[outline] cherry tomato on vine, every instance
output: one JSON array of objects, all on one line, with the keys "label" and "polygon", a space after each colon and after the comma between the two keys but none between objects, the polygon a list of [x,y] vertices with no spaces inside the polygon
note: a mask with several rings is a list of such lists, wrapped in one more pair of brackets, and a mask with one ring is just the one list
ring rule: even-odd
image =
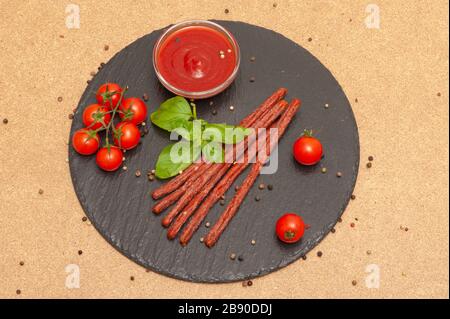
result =
[{"label": "cherry tomato on vine", "polygon": [[119,107],[120,112],[120,118],[124,121],[130,122],[136,125],[140,124],[146,120],[147,112],[147,108],[145,103],[140,99],[135,97],[132,97],[124,99]]},{"label": "cherry tomato on vine", "polygon": [[136,125],[130,122],[120,122],[116,127],[114,133],[113,132],[114,138],[114,144],[119,147],[128,150],[133,148],[137,146],[139,142],[141,134],[139,130]]},{"label": "cherry tomato on vine", "polygon": [[304,234],[305,226],[303,219],[299,216],[293,213],[287,213],[279,218],[276,224],[276,234],[280,240],[286,243],[294,243],[300,240]]},{"label": "cherry tomato on vine", "polygon": [[82,119],[85,126],[90,129],[95,130],[100,128],[103,126],[102,122],[106,126],[110,122],[111,118],[109,111],[109,109],[103,106],[96,104],[90,104],[83,112]]},{"label": "cherry tomato on vine", "polygon": [[84,155],[89,155],[93,154],[99,149],[100,139],[98,135],[95,131],[86,129],[80,129],[73,134],[72,139],[72,146],[79,154]]},{"label": "cherry tomato on vine", "polygon": [[[118,84],[114,83],[106,83],[102,85],[101,85],[97,91],[96,95],[96,99],[98,104],[103,105],[107,107],[116,107],[120,99],[122,89]],[[111,103],[112,100],[112,105]]]},{"label": "cherry tomato on vine", "polygon": [[293,146],[293,151],[294,157],[296,161],[303,165],[314,165],[318,163],[321,159],[323,154],[323,150],[321,142],[317,139],[312,136],[312,131],[305,130],[303,135],[297,139]]},{"label": "cherry tomato on vine", "polygon": [[106,171],[114,171],[118,169],[121,165],[123,160],[123,154],[122,150],[115,146],[111,146],[109,147],[102,147],[97,153],[96,158],[96,162],[98,166],[102,169]]}]

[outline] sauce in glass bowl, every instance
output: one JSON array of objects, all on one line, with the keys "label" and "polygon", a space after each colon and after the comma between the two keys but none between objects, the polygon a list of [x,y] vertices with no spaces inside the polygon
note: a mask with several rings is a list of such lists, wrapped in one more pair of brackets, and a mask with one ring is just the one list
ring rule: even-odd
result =
[{"label": "sauce in glass bowl", "polygon": [[236,76],[239,66],[240,54],[238,45],[234,38],[226,29],[215,23],[208,21],[195,20],[183,22],[175,25],[170,28],[160,37],[155,46],[153,54],[154,68],[159,79],[166,88],[176,94],[190,98],[206,98],[220,93],[230,85]]}]

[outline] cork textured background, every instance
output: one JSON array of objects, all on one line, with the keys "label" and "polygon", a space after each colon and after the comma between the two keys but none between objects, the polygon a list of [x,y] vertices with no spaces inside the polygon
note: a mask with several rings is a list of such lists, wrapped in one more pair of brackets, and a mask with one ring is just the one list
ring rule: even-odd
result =
[{"label": "cork textured background", "polygon": [[[179,298],[225,297],[234,298],[340,298],[449,297],[449,277],[448,92],[448,1],[245,1],[245,6],[238,1],[121,1],[102,6],[95,1],[0,1],[0,183],[0,298],[92,298],[96,297]],[[169,278],[147,271],[123,256],[107,243],[88,222],[81,221],[84,214],[73,190],[67,162],[67,143],[71,122],[68,116],[77,104],[92,71],[138,37],[175,22],[192,18],[242,21],[265,27],[281,33],[306,48],[330,70],[342,86],[351,103],[358,123],[361,147],[361,163],[355,194],[334,234],[330,234],[307,257],[279,271],[254,280],[252,287],[243,287],[241,283],[221,284],[196,284]],[[68,28],[66,7],[71,4],[79,5],[80,12],[80,28]],[[68,281],[73,275],[73,267],[79,268],[80,288],[73,288]],[[380,27],[376,29],[369,19],[375,14],[371,3],[379,9]],[[378,274],[379,288],[371,286],[369,280]],[[374,156],[373,167],[366,168],[367,156]]]}]

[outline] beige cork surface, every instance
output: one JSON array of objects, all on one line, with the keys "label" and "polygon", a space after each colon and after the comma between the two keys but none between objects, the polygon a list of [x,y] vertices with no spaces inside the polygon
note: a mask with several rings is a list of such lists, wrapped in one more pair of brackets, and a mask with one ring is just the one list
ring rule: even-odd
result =
[{"label": "beige cork surface", "polygon": [[[184,298],[220,297],[239,298],[369,298],[420,297],[449,298],[449,254],[448,79],[448,1],[275,1],[235,1],[110,1],[106,7],[95,1],[0,1],[0,211],[0,298],[32,298],[45,297],[68,298],[93,297]],[[355,191],[356,199],[350,202],[342,221],[308,256],[278,271],[254,280],[252,287],[243,287],[241,283],[221,284],[196,284],[168,278],[146,270],[124,257],[105,241],[95,229],[81,219],[84,215],[72,186],[67,162],[67,141],[71,123],[67,116],[77,104],[92,71],[138,37],[177,21],[194,18],[236,20],[258,25],[278,31],[306,48],[329,68],[342,86],[352,105],[359,127],[361,146],[361,166]],[[66,6],[73,3],[80,7],[80,29],[69,29],[66,25]],[[380,28],[368,28],[366,18],[371,15],[369,3],[376,4],[380,14]],[[71,264],[78,265],[80,288],[65,284],[74,275]],[[374,156],[372,169],[366,168],[367,156]],[[378,273],[379,288],[370,285]]]}]

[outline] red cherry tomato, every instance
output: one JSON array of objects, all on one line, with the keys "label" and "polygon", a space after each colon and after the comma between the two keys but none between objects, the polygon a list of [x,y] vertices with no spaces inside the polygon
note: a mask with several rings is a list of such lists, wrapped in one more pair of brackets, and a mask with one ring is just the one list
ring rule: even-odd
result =
[{"label": "red cherry tomato", "polygon": [[276,234],[280,240],[286,243],[294,243],[298,241],[302,238],[305,229],[305,225],[301,217],[293,213],[288,213],[281,216],[278,220],[276,224]]},{"label": "red cherry tomato", "polygon": [[147,108],[145,103],[141,99],[134,97],[124,99],[118,109],[122,112],[119,115],[122,121],[130,122],[136,125],[140,124],[146,120],[147,112]]},{"label": "red cherry tomato", "polygon": [[[122,89],[118,84],[114,83],[105,83],[98,89],[96,95],[96,99],[98,104],[103,105],[107,107],[113,107],[117,106],[118,102],[119,102],[122,90]],[[112,105],[111,103],[112,100]]]},{"label": "red cherry tomato", "polygon": [[122,150],[114,146],[108,147],[102,147],[97,153],[96,158],[96,162],[98,166],[102,169],[106,171],[114,171],[118,169],[121,165],[123,160],[123,154]]},{"label": "red cherry tomato", "polygon": [[92,104],[87,107],[83,112],[83,116],[82,117],[83,123],[86,127],[90,129],[95,130],[102,127],[104,122],[104,125],[108,125],[111,119],[111,116],[109,112],[109,109],[103,106],[96,104]]},{"label": "red cherry tomato", "polygon": [[294,157],[299,164],[308,165],[314,165],[318,163],[321,159],[323,154],[323,150],[321,142],[317,139],[312,136],[312,131],[305,131],[304,135],[297,139],[293,146],[293,151]]},{"label": "red cherry tomato", "polygon": [[136,125],[130,122],[121,122],[115,127],[114,138],[114,144],[124,149],[128,150],[133,148],[137,146],[139,142],[140,138],[140,132]]},{"label": "red cherry tomato", "polygon": [[98,135],[95,131],[86,129],[80,129],[73,134],[72,139],[72,147],[80,154],[85,155],[89,155],[93,154],[97,151],[99,147],[100,139]]}]

